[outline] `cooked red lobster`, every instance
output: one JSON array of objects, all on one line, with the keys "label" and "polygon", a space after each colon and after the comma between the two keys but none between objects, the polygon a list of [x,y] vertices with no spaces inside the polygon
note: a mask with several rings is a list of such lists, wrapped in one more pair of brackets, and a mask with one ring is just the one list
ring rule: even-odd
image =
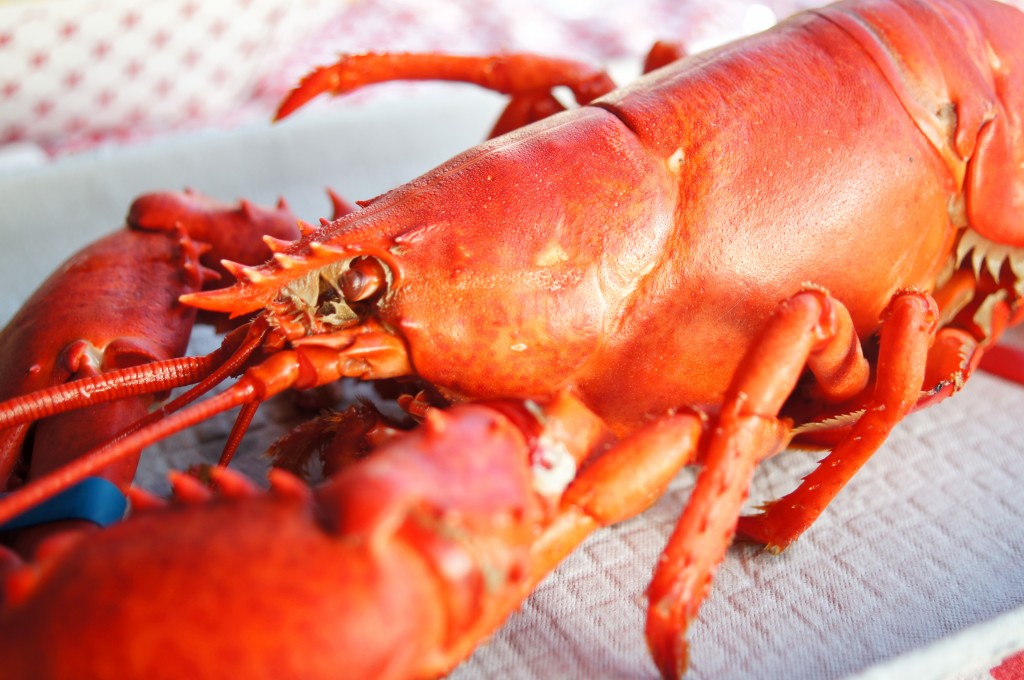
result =
[{"label": "cooked red lobster", "polygon": [[[18,429],[6,467],[16,489],[0,502],[0,518],[26,555],[40,532],[48,535],[29,562],[8,554],[0,644],[10,677],[219,677],[334,677],[433,677],[453,668],[586,534],[645,510],[685,464],[702,466],[693,493],[650,583],[647,638],[662,675],[680,677],[687,665],[686,632],[736,532],[781,551],[805,531],[905,415],[958,391],[1001,333],[1020,318],[1024,199],[1024,15],[989,0],[931,1],[847,2],[798,15],[768,32],[681,60],[671,49],[653,52],[651,74],[616,92],[604,75],[570,62],[517,55],[489,59],[407,55],[358,55],[312,74],[281,109],[284,114],[315,94],[394,78],[442,78],[474,82],[512,96],[495,138],[340,218],[266,241],[273,254],[265,264],[227,264],[234,285],[201,293],[202,269],[181,295],[184,306],[248,319],[209,357],[163,359],[181,348],[131,354],[130,365],[0,403],[0,426]],[[133,494],[136,516],[98,532],[63,532],[16,518],[42,502],[44,520],[96,521],[59,513],[52,506],[150,443],[229,408],[243,407],[228,455],[258,404],[285,390],[314,388],[345,378],[407,381],[400,403],[423,425],[406,433],[375,411],[349,411],[330,430],[337,472],[315,489],[278,470],[266,494],[221,467],[210,472],[219,495],[186,475],[176,476],[177,505]],[[116,417],[113,441],[45,475],[32,469],[55,453],[26,427],[67,410],[149,395],[196,382],[200,387],[148,416]],[[754,516],[739,517],[756,464],[793,442],[832,449],[796,490]],[[551,87],[570,87],[582,106],[562,112]],[[217,395],[186,405],[209,387],[241,371],[241,377]],[[183,226],[174,243],[207,240]],[[37,313],[27,312],[6,332],[15,335]],[[8,396],[42,386],[5,386]],[[52,362],[60,346],[35,350]]]}]

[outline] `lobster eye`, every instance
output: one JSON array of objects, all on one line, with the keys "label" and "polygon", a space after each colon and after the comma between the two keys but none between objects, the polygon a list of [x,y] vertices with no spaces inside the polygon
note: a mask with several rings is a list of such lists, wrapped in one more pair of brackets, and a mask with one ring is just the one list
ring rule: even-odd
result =
[{"label": "lobster eye", "polygon": [[347,302],[355,302],[365,300],[374,296],[383,291],[386,284],[386,270],[378,259],[371,257],[360,257],[351,262],[349,268],[340,277],[338,283],[342,294]]}]

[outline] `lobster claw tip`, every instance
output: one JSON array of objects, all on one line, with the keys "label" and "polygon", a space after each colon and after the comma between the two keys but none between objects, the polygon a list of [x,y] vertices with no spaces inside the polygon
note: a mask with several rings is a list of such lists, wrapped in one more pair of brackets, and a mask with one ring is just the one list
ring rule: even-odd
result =
[{"label": "lobster claw tip", "polygon": [[317,75],[318,71],[314,71],[303,79],[298,86],[291,91],[280,104],[272,119],[274,123],[278,122],[289,116],[295,111],[303,106],[324,90],[317,87],[313,86],[315,76]]},{"label": "lobster claw tip", "polygon": [[339,76],[339,65],[330,66],[322,66],[315,69],[301,79],[300,83],[283,100],[273,118],[273,122],[277,122],[285,118],[317,96],[323,93],[341,94],[341,80]]}]

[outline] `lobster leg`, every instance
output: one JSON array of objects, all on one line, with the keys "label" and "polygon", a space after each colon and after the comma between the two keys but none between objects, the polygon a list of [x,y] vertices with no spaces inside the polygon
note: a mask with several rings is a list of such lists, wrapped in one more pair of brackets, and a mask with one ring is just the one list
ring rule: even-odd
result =
[{"label": "lobster leg", "polygon": [[975,339],[975,349],[980,349],[970,362],[971,370],[977,368],[1007,380],[1024,384],[1024,349],[1014,345],[996,344],[1006,329],[1020,324],[1024,319],[1024,306],[1018,295],[1007,296],[997,277],[998,271],[994,273],[983,266],[981,258],[975,261],[969,249],[959,246],[957,258],[965,263],[933,294],[944,319],[952,321],[954,326],[969,329]]},{"label": "lobster leg", "polygon": [[283,119],[321,93],[341,95],[371,84],[401,80],[442,80],[469,83],[510,96],[512,100],[492,130],[492,137],[541,119],[565,108],[551,95],[552,89],[560,86],[570,88],[577,102],[584,104],[611,91],[616,86],[605,72],[580,62],[528,54],[512,54],[485,56],[465,56],[406,53],[370,53],[344,56],[333,65],[319,68],[306,76],[281,104],[276,115],[276,120]]},{"label": "lobster leg", "polygon": [[[489,136],[492,138],[545,118],[566,109],[552,93],[552,84],[546,83],[541,87],[514,93],[510,101],[493,127]],[[647,73],[686,56],[686,49],[678,42],[658,41],[653,45],[646,58],[643,67],[643,72]],[[583,105],[597,96],[582,98],[577,94],[577,101]],[[595,90],[600,94],[606,93]]]},{"label": "lobster leg", "polygon": [[[983,370],[1004,379],[1024,384],[1024,349],[1018,346],[1003,344],[994,344],[989,341],[982,343],[983,349],[976,364]],[[996,332],[990,336],[998,339],[1006,327],[1019,324],[1021,311],[1024,307],[1017,301],[1018,310],[1013,314],[1005,302],[995,305],[991,312]]]},{"label": "lobster leg", "polygon": [[1012,381],[1024,385],[1024,352],[1019,348],[1002,345],[995,345],[986,350],[979,365],[983,370],[1006,380]]},{"label": "lobster leg", "polygon": [[[0,396],[11,397],[71,379],[94,376],[102,370],[120,367],[126,368],[184,352],[195,311],[176,307],[177,296],[200,288],[202,276],[198,261],[199,250],[184,230],[169,228],[160,234],[125,229],[89,246],[67,263],[58,273],[45,282],[0,335],[0,348],[4,349],[5,364],[0,369]],[[58,446],[47,455],[58,456],[81,441],[78,433],[76,442],[50,442]],[[117,318],[97,328],[95,319],[117,309]],[[137,278],[139,268],[148,269],[146,281]],[[152,310],[160,309],[160,319],[153,318]],[[14,449],[18,454],[22,441],[16,441]],[[39,459],[33,459],[34,468],[43,465]],[[17,412],[25,406],[17,401]]]},{"label": "lobster leg", "polygon": [[[168,351],[154,351],[153,344],[168,343],[167,336],[175,333],[175,348],[186,342],[195,311],[177,305],[177,298],[200,287],[213,288],[223,277],[222,258],[231,257],[245,264],[265,261],[272,253],[264,239],[295,238],[298,234],[297,220],[282,202],[270,211],[242,201],[236,208],[190,191],[153,193],[139,197],[129,208],[126,228],[85,248],[40,288],[0,334],[5,362],[0,368],[0,396],[7,399],[0,410],[0,425],[3,429],[0,471],[7,469],[10,451],[18,451],[26,422],[92,404],[140,394],[129,387],[144,381],[138,365],[167,355]],[[160,392],[198,380],[235,348],[227,347],[205,359],[188,358],[160,363],[165,380],[151,377],[146,392]],[[342,201],[332,194],[336,214],[346,209]],[[61,382],[84,379],[72,388],[60,388]],[[169,250],[179,242],[182,255],[176,259]],[[156,245],[167,240],[166,253]],[[95,365],[103,347],[102,366]]]},{"label": "lobster leg", "polygon": [[648,509],[664,492],[672,478],[684,467],[695,462],[707,420],[700,413],[682,413],[657,420],[618,443],[582,470],[566,490],[557,516],[532,548],[535,581],[539,579],[569,554],[584,538],[597,529],[624,521]]},{"label": "lobster leg", "polygon": [[846,308],[821,290],[807,289],[782,303],[738,367],[704,454],[704,466],[685,510],[656,569],[649,592],[650,604],[647,622],[647,637],[655,660],[664,677],[676,678],[686,672],[687,650],[684,632],[710,588],[712,576],[730,544],[756,463],[777,451],[787,442],[789,428],[777,415],[806,367],[813,373],[824,395],[839,402],[860,393],[868,383],[869,368]]},{"label": "lobster leg", "polygon": [[496,137],[565,110],[565,106],[547,90],[539,90],[513,96],[497,120],[489,133],[488,138]]},{"label": "lobster leg", "polygon": [[[846,483],[882,444],[894,426],[908,414],[917,404],[929,360],[929,349],[935,339],[937,310],[930,299],[920,294],[906,294],[896,298],[889,309],[889,316],[883,323],[874,398],[850,432],[803,482],[798,488],[786,496],[767,505],[762,514],[741,518],[738,529],[744,535],[765,544],[770,551],[777,552],[783,550],[808,528]],[[950,345],[943,342],[942,351],[948,351]]]},{"label": "lobster leg", "polygon": [[[566,108],[552,93],[555,87],[568,87],[578,104],[586,104],[614,89],[614,83],[605,72],[581,62],[529,54],[512,54],[481,56],[465,56],[423,53],[371,53],[346,55],[333,65],[318,68],[304,78],[280,105],[275,120],[283,119],[320,94],[342,95],[371,84],[402,80],[440,80],[470,83],[512,97],[492,129],[489,137],[496,137],[562,111]],[[660,41],[653,45],[644,63],[644,73],[649,72],[685,56],[685,48],[679,43]]]},{"label": "lobster leg", "polygon": [[328,411],[311,420],[306,420],[274,442],[266,452],[275,468],[282,469],[304,478],[314,456],[319,459],[321,471],[325,477],[332,476],[346,467],[366,457],[408,428],[398,426],[382,414],[372,403],[358,401],[343,412]]},{"label": "lobster leg", "polygon": [[[94,376],[107,369],[130,367],[183,354],[196,312],[175,306],[177,295],[198,290],[203,279],[198,261],[199,249],[181,228],[170,228],[158,234],[125,229],[89,246],[46,282],[0,335],[6,365],[0,372],[0,395],[12,396],[54,383]],[[27,427],[17,427],[6,436],[4,458],[24,457],[25,478],[43,476],[92,447],[116,435],[126,425],[144,416],[154,397],[146,396],[109,403],[51,418],[37,424],[30,438]],[[104,499],[100,505],[123,503],[111,489],[126,490],[134,475],[136,455],[96,471],[96,475],[112,483],[97,486]],[[22,530],[8,539],[20,550],[28,553],[51,529],[42,527]],[[76,503],[53,518],[80,524],[79,520],[100,521],[94,507]],[[97,327],[94,316],[108,316],[113,308],[119,313],[107,323]],[[0,480],[1,485],[18,485],[21,474]],[[137,276],[140,266],[148,269],[145,281]],[[160,320],[153,319],[152,310],[159,309]]]},{"label": "lobster leg", "polygon": [[687,53],[685,48],[681,43],[670,41],[657,41],[652,46],[645,59],[643,67],[643,73],[648,73],[685,57]]}]

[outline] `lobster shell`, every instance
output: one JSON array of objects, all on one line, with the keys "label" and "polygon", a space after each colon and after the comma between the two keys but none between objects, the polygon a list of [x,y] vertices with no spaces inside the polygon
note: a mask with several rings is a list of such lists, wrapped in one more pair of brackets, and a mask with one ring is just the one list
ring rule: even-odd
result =
[{"label": "lobster shell", "polygon": [[[1004,635],[1024,628],[1024,587],[1018,566],[1024,561],[1024,516],[1014,498],[1024,484],[1012,413],[1024,412],[1024,390],[1003,381],[977,373],[968,388],[954,399],[912,415],[843,493],[845,510],[823,514],[814,531],[781,556],[770,556],[753,546],[733,548],[718,572],[716,589],[689,634],[696,649],[690,669],[693,677],[787,679],[798,676],[841,677],[917,648],[923,640],[939,640],[999,614],[1018,617],[1005,625]],[[644,597],[652,565],[692,487],[695,471],[684,471],[648,512],[613,530],[595,534],[555,572],[493,638],[450,675],[453,680],[501,677],[546,680],[551,677],[649,677],[652,673],[642,635]],[[330,183],[353,195],[374,195],[475,142],[494,118],[495,103],[477,92],[460,90],[352,110],[340,105],[334,120],[301,118],[252,138],[237,133],[218,140],[219,152],[230,158],[244,151],[257,159],[276,158],[306,186],[283,191],[297,215],[326,213],[322,185]],[[199,163],[209,140],[198,139],[136,155],[127,153],[0,178],[0,229],[16,245],[0,251],[2,306],[8,316],[66,253],[30,241],[37,231],[69,243],[96,238],[121,219],[134,197],[156,185],[214,187],[223,200],[242,195],[270,203],[279,194],[277,171],[268,163],[252,163],[260,172],[243,177]],[[232,421],[224,415],[198,432],[186,431],[147,450],[138,477],[148,489],[166,494],[164,470],[192,464],[197,451],[212,464],[217,458]],[[764,462],[752,488],[750,505],[779,496],[814,466],[816,455],[793,452]],[[266,404],[233,466],[255,476],[263,475],[260,454],[294,417],[286,404]],[[86,197],[98,176],[118,187],[85,202],[73,222],[52,195]],[[202,326],[194,333],[190,354],[211,351],[219,340]],[[975,638],[972,647],[979,654],[1002,641],[998,634]],[[358,168],[343,162],[343,149],[368,161]],[[746,640],[770,631],[773,641],[753,647]],[[336,140],[338,157],[324,151],[323,138]],[[169,174],[181,155],[194,159]],[[35,229],[21,228],[31,214]]]},{"label": "lobster shell", "polygon": [[[980,535],[987,536],[999,536],[999,532],[1001,532],[1002,540],[1007,540],[1007,543],[1011,546],[1017,546],[1021,545],[1021,541],[1015,541],[1014,538],[1020,535],[1016,533],[1012,525],[1016,520],[1018,527],[1021,523],[1017,520],[1015,515],[1010,515],[1010,527],[1005,523],[987,523],[983,526],[977,527],[977,531]],[[996,396],[993,398],[998,402],[1008,406],[1013,404],[1015,394],[1009,390],[1001,390],[997,384],[992,391]],[[925,512],[923,515],[911,515],[914,516],[919,517],[918,524],[914,524],[913,519],[901,525],[907,526],[908,530],[913,528],[915,526],[920,526],[920,522],[926,521],[930,518],[934,518],[934,515]],[[717,610],[712,608],[714,604],[710,603],[705,615],[703,615],[702,619],[711,620],[715,617]],[[993,460],[990,455],[986,456],[984,452],[979,452],[978,457],[978,461],[986,461],[998,465],[998,459]],[[979,508],[991,508],[991,506],[985,503],[986,499],[975,496],[974,499]],[[707,640],[701,640],[699,634],[695,637],[694,642],[704,648],[708,648],[709,644]],[[968,406],[964,404],[963,396],[956,399],[955,409],[963,409]],[[924,461],[928,461],[930,472],[935,472],[931,468],[932,455],[937,457],[941,454],[938,453],[934,453],[926,459],[920,458],[915,460]],[[1014,592],[1015,585],[1012,577],[1005,591]],[[986,417],[987,413],[971,412],[972,416],[980,419]],[[963,501],[957,503],[949,509],[951,513],[961,508]],[[792,557],[787,559],[787,561],[784,566],[792,568],[794,566]],[[656,524],[659,516],[664,518],[664,515],[658,515],[659,510],[655,509],[655,514],[653,520]],[[758,668],[764,670],[764,662],[763,658],[759,658],[758,663]],[[986,577],[997,578],[997,576],[991,574],[991,569],[984,571]],[[825,528],[821,530],[828,530],[826,529],[834,523],[828,522],[824,517],[823,519]],[[900,612],[899,623],[903,623],[904,616],[907,619],[905,611]],[[659,506],[660,507],[670,505],[673,499],[669,499]],[[945,415],[946,411],[954,407],[942,407],[943,411],[938,413]],[[728,565],[724,570],[723,576],[728,576],[729,571]],[[659,512],[671,514],[672,511],[666,508]],[[695,667],[694,670],[698,673],[702,672],[701,671],[700,667]],[[1013,567],[1012,564],[1007,566],[1007,570],[1012,571]],[[741,561],[744,565],[746,562],[746,557],[742,557]],[[782,468],[788,467],[787,464],[779,463]],[[607,667],[598,665],[598,667],[606,671]],[[937,420],[942,420],[943,418],[937,414],[936,417]],[[957,487],[957,494],[961,493],[961,488]],[[876,569],[883,569],[883,565],[878,565]],[[1008,516],[1005,513],[1001,515],[1000,519]],[[634,591],[635,593],[639,593],[639,586]],[[772,576],[778,571],[772,569]],[[862,480],[864,476],[863,474],[857,478]],[[995,516],[999,517],[999,512],[994,512]],[[712,664],[708,664],[705,668],[711,668]],[[871,567],[863,567],[867,570],[871,570]],[[838,523],[840,518],[836,517],[836,523]],[[995,533],[991,534],[988,534],[989,530]],[[549,666],[547,668],[549,671],[553,667]],[[797,566],[797,570],[799,573],[799,563]],[[928,586],[924,586],[927,593]],[[770,577],[767,576],[762,576],[766,579]],[[999,583],[1007,583],[1005,580]],[[929,418],[929,422],[931,422],[932,418]],[[809,627],[813,630],[814,626]],[[923,461],[922,466],[926,464]],[[1007,466],[998,466],[1002,468]],[[989,421],[980,421],[983,422],[991,422]],[[979,607],[984,605],[978,604]],[[979,380],[979,378],[975,378],[975,380]],[[751,559],[751,563],[755,562]],[[570,571],[573,567],[569,567]],[[647,578],[645,574],[643,578]],[[882,598],[883,602],[886,598]],[[983,597],[981,601],[985,601]],[[699,662],[695,662],[696,666]],[[1014,597],[1011,594],[1011,599]],[[578,668],[574,666],[571,668]],[[885,583],[892,583],[890,582],[884,582]],[[793,464],[796,468],[796,464]],[[716,643],[710,643],[713,645]],[[983,498],[984,494],[981,495]],[[577,568],[582,568],[578,566]]]}]

